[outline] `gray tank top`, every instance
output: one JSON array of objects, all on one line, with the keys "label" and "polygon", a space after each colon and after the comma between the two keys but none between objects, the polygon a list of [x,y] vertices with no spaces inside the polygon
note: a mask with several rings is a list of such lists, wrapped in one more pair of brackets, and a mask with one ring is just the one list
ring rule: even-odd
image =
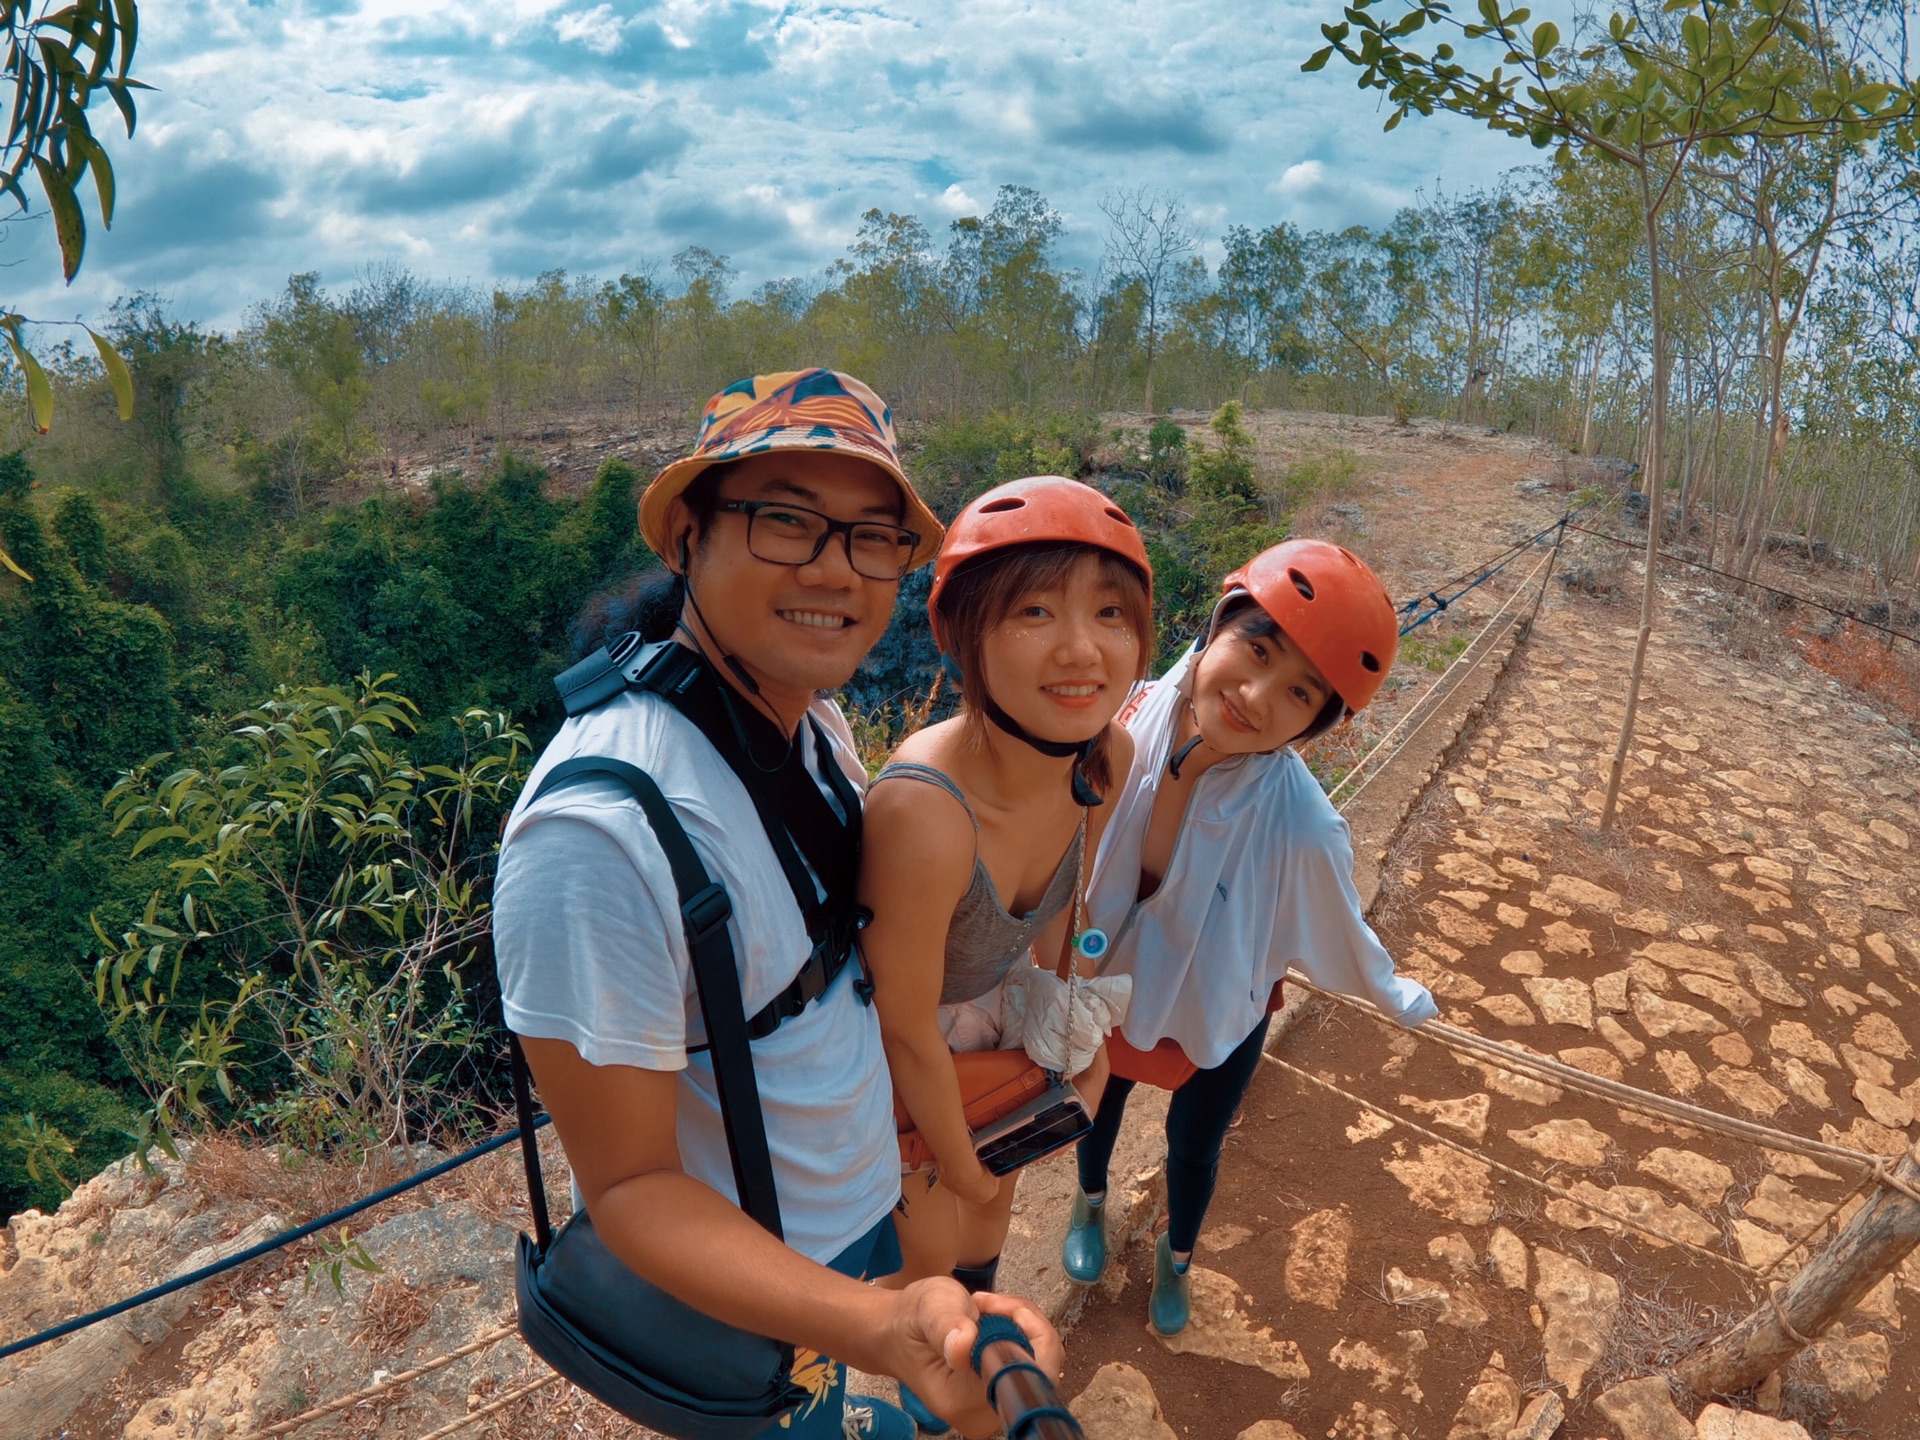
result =
[{"label": "gray tank top", "polygon": [[[1038,932],[1070,906],[1079,888],[1083,863],[1087,821],[1084,811],[1076,834],[1036,907],[1024,916],[1012,916],[1000,902],[992,880],[977,852],[970,886],[958,902],[949,925],[945,949],[945,971],[939,1003],[946,1005],[977,999],[994,989],[1028,950]],[[872,784],[895,776],[927,782],[948,792],[965,808],[977,834],[978,823],[964,794],[945,772],[916,762],[893,762],[882,769]]]}]

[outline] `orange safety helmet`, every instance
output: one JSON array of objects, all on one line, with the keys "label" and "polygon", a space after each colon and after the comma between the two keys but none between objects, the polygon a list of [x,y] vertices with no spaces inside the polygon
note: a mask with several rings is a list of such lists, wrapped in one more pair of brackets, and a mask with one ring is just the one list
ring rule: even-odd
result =
[{"label": "orange safety helmet", "polygon": [[934,577],[928,599],[928,611],[936,642],[940,643],[938,605],[945,583],[961,566],[989,552],[1029,544],[1067,541],[1105,549],[1134,564],[1146,581],[1151,605],[1152,571],[1141,533],[1121,508],[1097,489],[1064,476],[1033,476],[998,485],[969,503],[949,527],[935,562]]},{"label": "orange safety helmet", "polygon": [[1368,565],[1342,546],[1325,541],[1295,538],[1265,550],[1227,577],[1222,588],[1229,597],[1238,591],[1249,595],[1319,669],[1351,714],[1363,709],[1376,694],[1394,661],[1398,643],[1397,611],[1382,582]]}]

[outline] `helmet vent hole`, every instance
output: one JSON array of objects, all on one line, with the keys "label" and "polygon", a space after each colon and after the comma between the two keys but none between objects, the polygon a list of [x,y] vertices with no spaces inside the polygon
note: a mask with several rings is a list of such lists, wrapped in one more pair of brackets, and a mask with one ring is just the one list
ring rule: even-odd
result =
[{"label": "helmet vent hole", "polygon": [[1004,513],[1017,510],[1025,507],[1027,502],[1022,497],[1012,496],[992,501],[980,507],[980,514],[993,514]]},{"label": "helmet vent hole", "polygon": [[1288,569],[1288,577],[1294,587],[1304,599],[1311,601],[1315,598],[1315,592],[1311,582],[1306,575],[1297,569]]},{"label": "helmet vent hole", "polygon": [[1110,505],[1105,508],[1105,513],[1114,520],[1125,525],[1129,528],[1135,528],[1134,523],[1125,513],[1115,506]]},{"label": "helmet vent hole", "polygon": [[1376,656],[1370,652],[1362,651],[1360,657],[1363,668],[1372,673],[1379,673],[1382,667],[1380,662]]}]

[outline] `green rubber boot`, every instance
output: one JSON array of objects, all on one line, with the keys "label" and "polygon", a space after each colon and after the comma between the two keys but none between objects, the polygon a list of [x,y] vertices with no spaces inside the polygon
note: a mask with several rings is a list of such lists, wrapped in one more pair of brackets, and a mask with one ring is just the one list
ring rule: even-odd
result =
[{"label": "green rubber boot", "polygon": [[1070,1228],[1063,1242],[1062,1261],[1064,1271],[1071,1280],[1083,1284],[1093,1284],[1101,1278],[1107,1258],[1106,1223],[1106,1205],[1090,1206],[1083,1192],[1077,1189],[1072,1209]]},{"label": "green rubber boot", "polygon": [[1176,1272],[1167,1235],[1162,1232],[1156,1244],[1154,1278],[1149,1300],[1149,1318],[1152,1328],[1160,1335],[1171,1336],[1185,1329],[1190,1320],[1190,1278],[1188,1274]]}]

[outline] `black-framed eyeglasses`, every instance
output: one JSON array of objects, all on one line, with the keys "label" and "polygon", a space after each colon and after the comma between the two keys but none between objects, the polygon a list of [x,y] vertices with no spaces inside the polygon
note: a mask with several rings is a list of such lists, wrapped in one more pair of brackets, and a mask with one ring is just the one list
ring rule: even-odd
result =
[{"label": "black-framed eyeglasses", "polygon": [[831,537],[841,534],[851,569],[865,578],[896,582],[908,572],[921,537],[915,531],[882,522],[837,520],[809,508],[778,501],[722,500],[716,508],[723,512],[744,514],[748,520],[748,545],[751,555],[771,563],[793,566],[811,564],[821,553]]}]

